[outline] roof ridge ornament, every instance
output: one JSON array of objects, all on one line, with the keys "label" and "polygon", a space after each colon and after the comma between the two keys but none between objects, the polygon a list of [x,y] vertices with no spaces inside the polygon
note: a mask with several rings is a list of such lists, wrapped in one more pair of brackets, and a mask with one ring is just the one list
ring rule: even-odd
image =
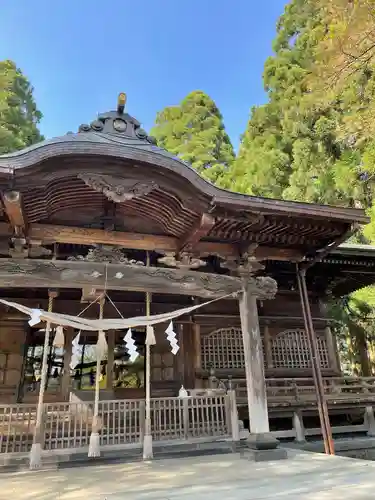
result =
[{"label": "roof ridge ornament", "polygon": [[149,144],[156,145],[158,141],[153,137],[148,135],[146,131],[141,128],[141,124],[136,119],[125,112],[125,106],[127,99],[126,93],[120,93],[118,97],[116,111],[112,111],[99,114],[97,118],[89,124],[84,124],[80,125],[78,132],[83,133],[91,132],[107,134],[116,137],[117,140],[122,138],[128,140],[141,141]]},{"label": "roof ridge ornament", "polygon": [[117,113],[120,115],[122,115],[124,111],[126,102],[127,101],[127,97],[125,93],[120,93],[118,97],[117,109]]}]

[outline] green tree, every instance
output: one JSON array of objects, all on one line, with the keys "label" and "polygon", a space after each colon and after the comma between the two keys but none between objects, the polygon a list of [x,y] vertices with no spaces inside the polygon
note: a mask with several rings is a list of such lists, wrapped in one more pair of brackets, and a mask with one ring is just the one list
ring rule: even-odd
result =
[{"label": "green tree", "polygon": [[0,154],[3,154],[18,150],[35,143],[43,139],[38,129],[38,124],[43,116],[36,106],[33,95],[33,88],[27,79],[11,60],[0,61]]},{"label": "green tree", "polygon": [[[252,108],[247,128],[242,138],[239,154],[228,174],[231,188],[248,194],[336,205],[363,207],[371,212],[372,222],[363,233],[353,238],[362,241],[375,241],[375,208],[373,204],[373,180],[375,176],[375,142],[370,128],[366,129],[370,109],[375,101],[375,82],[371,58],[365,64],[363,58],[355,64],[356,71],[333,82],[329,75],[335,75],[343,62],[340,52],[344,33],[347,51],[351,48],[352,40],[360,41],[360,32],[369,33],[373,28],[372,17],[367,14],[371,0],[356,0],[352,3],[362,8],[354,9],[355,19],[351,25],[347,16],[344,0],[292,0],[287,6],[277,25],[277,31],[273,46],[274,55],[265,62],[263,79],[268,98],[267,104]],[[367,334],[371,331],[369,318],[375,316],[371,297],[374,289],[370,287],[360,292],[360,300],[356,294],[332,305],[332,313],[336,319],[336,326],[342,334],[340,344],[349,361],[348,365],[352,371],[369,373],[363,353],[369,340]],[[371,37],[361,47],[355,46],[356,55],[372,50]],[[331,58],[324,53],[329,49]],[[337,4],[338,9],[330,8]]]},{"label": "green tree", "polygon": [[203,176],[212,182],[225,187],[227,171],[234,159],[234,151],[228,135],[225,130],[222,117],[215,103],[208,95],[201,91],[194,91],[186,96],[179,105],[167,107],[157,114],[155,126],[151,133],[157,140],[159,145],[189,163]]},{"label": "green tree", "polygon": [[244,192],[267,196],[321,203],[354,204],[355,193],[348,190],[348,185],[343,192],[340,185],[342,178],[336,171],[336,163],[341,157],[342,151],[336,139],[335,132],[340,115],[340,109],[330,103],[315,102],[310,96],[308,80],[317,42],[322,36],[321,16],[315,1],[293,0],[286,8],[277,25],[277,33],[273,46],[275,54],[266,61],[263,78],[269,101],[266,105],[253,108],[248,125],[242,140],[239,154],[230,173],[231,185]]}]

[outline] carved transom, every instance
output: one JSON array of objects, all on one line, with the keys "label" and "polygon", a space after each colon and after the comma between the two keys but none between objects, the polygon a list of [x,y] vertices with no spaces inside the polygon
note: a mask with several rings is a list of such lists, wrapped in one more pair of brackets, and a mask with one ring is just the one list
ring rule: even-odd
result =
[{"label": "carved transom", "polygon": [[78,174],[78,178],[84,181],[87,186],[96,191],[103,194],[111,201],[116,203],[120,203],[144,196],[148,194],[159,186],[153,181],[144,181],[140,182],[133,179],[122,178],[92,173],[82,173]]}]

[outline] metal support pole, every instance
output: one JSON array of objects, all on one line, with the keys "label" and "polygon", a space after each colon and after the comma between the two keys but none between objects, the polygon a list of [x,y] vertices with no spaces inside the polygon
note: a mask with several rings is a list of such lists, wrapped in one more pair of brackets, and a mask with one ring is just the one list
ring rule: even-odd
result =
[{"label": "metal support pole", "polygon": [[[145,348],[146,365],[145,370],[145,429],[143,447],[143,460],[149,460],[153,458],[153,448],[151,428],[151,366],[150,345],[146,337]],[[146,296],[146,316],[149,317],[151,313],[150,309],[151,301],[151,293],[147,291]],[[146,264],[148,268],[150,265],[150,259],[149,252],[147,252],[146,257]]]},{"label": "metal support pole", "polygon": [[309,346],[314,384],[315,386],[317,398],[317,403],[322,432],[325,451],[326,454],[335,455],[334,447],[326,400],[325,397],[318,350],[317,340],[312,321],[311,311],[308,297],[308,293],[306,283],[306,270],[302,269],[301,270],[297,264],[297,278],[305,327]]}]

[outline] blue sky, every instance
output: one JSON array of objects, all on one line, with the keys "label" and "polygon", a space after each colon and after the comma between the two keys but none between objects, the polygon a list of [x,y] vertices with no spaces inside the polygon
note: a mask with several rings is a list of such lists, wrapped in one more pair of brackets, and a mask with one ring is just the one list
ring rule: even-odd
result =
[{"label": "blue sky", "polygon": [[275,24],[285,5],[286,0],[145,0],[141,2],[134,0],[68,0],[57,2],[42,0],[2,0],[0,10],[0,59],[12,58],[29,78],[34,86],[37,103],[44,116],[40,129],[48,137],[64,134],[68,131],[76,131],[80,124],[94,119],[97,113],[113,109],[119,92],[124,90],[128,94],[127,111],[141,121],[146,131],[151,129],[157,111],[168,105],[177,104],[188,92],[198,89],[205,91],[215,100],[224,117],[226,127],[235,146],[246,126],[250,106],[266,101],[261,78],[265,59],[273,52],[271,46],[275,33]]}]

